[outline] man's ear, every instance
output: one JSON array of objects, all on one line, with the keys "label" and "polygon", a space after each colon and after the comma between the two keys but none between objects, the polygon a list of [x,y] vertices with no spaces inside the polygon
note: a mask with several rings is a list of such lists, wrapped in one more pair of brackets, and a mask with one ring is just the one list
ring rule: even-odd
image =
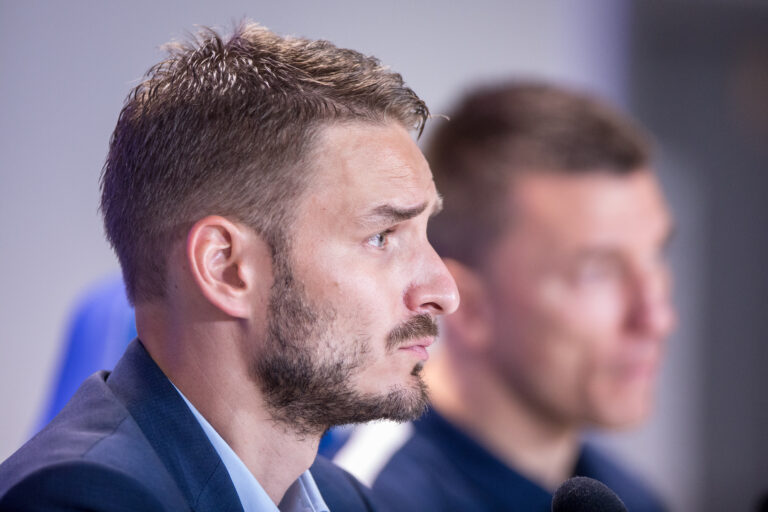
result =
[{"label": "man's ear", "polygon": [[454,343],[458,344],[462,350],[475,351],[484,351],[492,341],[492,310],[485,283],[480,274],[473,269],[451,258],[445,258],[444,263],[455,279],[461,300],[461,304],[456,312],[443,318],[443,322],[450,333]]},{"label": "man's ear", "polygon": [[252,314],[254,292],[258,294],[259,280],[264,278],[264,272],[268,273],[271,280],[271,257],[267,244],[253,230],[219,216],[208,216],[196,222],[187,235],[186,255],[192,278],[205,298],[220,310],[233,317],[246,318]]}]

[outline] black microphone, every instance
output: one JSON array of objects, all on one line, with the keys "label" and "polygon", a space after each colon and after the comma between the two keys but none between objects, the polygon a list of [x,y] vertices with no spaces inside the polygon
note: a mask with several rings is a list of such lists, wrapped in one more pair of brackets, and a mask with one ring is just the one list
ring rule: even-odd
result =
[{"label": "black microphone", "polygon": [[552,512],[627,512],[626,506],[612,490],[603,483],[589,477],[574,477],[565,481],[555,492],[552,502]]}]

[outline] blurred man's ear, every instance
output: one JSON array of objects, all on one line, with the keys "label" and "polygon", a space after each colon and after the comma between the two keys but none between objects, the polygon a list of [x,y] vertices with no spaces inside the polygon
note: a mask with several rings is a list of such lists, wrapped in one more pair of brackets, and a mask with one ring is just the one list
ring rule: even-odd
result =
[{"label": "blurred man's ear", "polygon": [[479,273],[473,269],[451,258],[444,258],[444,263],[455,279],[461,300],[459,308],[452,314],[444,317],[443,322],[450,334],[451,344],[462,350],[477,352],[485,351],[492,342],[493,313],[485,283]]},{"label": "blurred man's ear", "polygon": [[245,319],[253,314],[254,298],[271,287],[271,258],[268,246],[259,235],[249,228],[219,216],[208,216],[195,223],[188,233],[186,251],[187,260],[193,280],[205,298],[212,304],[225,313],[233,317]]}]

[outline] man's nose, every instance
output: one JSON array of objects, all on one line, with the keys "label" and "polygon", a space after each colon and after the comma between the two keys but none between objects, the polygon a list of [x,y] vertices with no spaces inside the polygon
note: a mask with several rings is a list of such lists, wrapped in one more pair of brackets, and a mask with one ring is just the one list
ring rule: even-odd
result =
[{"label": "man's nose", "polygon": [[645,271],[636,276],[633,292],[632,306],[629,318],[632,327],[646,336],[657,338],[666,337],[674,327],[676,320],[676,314],[671,299],[671,284],[668,270],[664,268]]},{"label": "man's nose", "polygon": [[423,260],[417,266],[417,271],[409,288],[406,292],[405,298],[406,306],[411,310],[418,313],[425,313],[435,316],[453,313],[457,309],[460,300],[458,290],[455,281],[442,260],[432,247],[430,244]]}]

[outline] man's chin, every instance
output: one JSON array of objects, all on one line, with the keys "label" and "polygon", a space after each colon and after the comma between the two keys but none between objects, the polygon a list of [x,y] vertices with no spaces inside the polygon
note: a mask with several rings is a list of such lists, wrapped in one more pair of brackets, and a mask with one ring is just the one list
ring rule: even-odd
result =
[{"label": "man's chin", "polygon": [[624,403],[603,411],[598,416],[593,423],[602,428],[614,430],[625,430],[635,428],[647,421],[652,412],[652,401],[643,400],[635,403]]},{"label": "man's chin", "polygon": [[351,391],[348,403],[342,407],[336,407],[337,413],[347,413],[346,420],[334,424],[364,423],[369,421],[386,420],[398,422],[405,422],[414,420],[423,415],[427,408],[429,401],[427,386],[422,376],[423,362],[416,363],[410,373],[399,383],[390,385],[386,391]]},{"label": "man's chin", "polygon": [[407,385],[394,388],[384,395],[358,397],[357,401],[353,400],[344,409],[347,414],[346,418],[342,417],[337,419],[332,425],[355,423],[364,423],[372,421],[387,420],[402,423],[414,420],[422,416],[425,412],[429,403],[426,386],[418,374],[409,377],[410,381]]},{"label": "man's chin", "polygon": [[368,396],[358,402],[357,407],[353,406],[349,409],[351,420],[344,423],[362,423],[379,420],[388,420],[398,422],[406,422],[419,418],[426,410],[428,403],[428,397],[425,385],[418,374],[413,374],[417,377],[411,387],[398,387],[389,391],[386,395],[377,398]]},{"label": "man's chin", "polygon": [[411,375],[414,376],[419,377],[419,379],[421,379],[420,375],[424,367],[424,362],[418,362],[414,367],[411,372]]},{"label": "man's chin", "polygon": [[358,394],[350,390],[339,393],[332,397],[326,395],[322,402],[314,402],[314,406],[305,407],[306,403],[293,403],[288,406],[273,410],[273,418],[289,427],[301,436],[320,435],[330,427],[341,425],[363,423],[380,420],[388,420],[398,422],[407,422],[418,418],[425,412],[428,404],[426,387],[421,379],[417,375],[412,386],[395,388],[383,395]]}]

